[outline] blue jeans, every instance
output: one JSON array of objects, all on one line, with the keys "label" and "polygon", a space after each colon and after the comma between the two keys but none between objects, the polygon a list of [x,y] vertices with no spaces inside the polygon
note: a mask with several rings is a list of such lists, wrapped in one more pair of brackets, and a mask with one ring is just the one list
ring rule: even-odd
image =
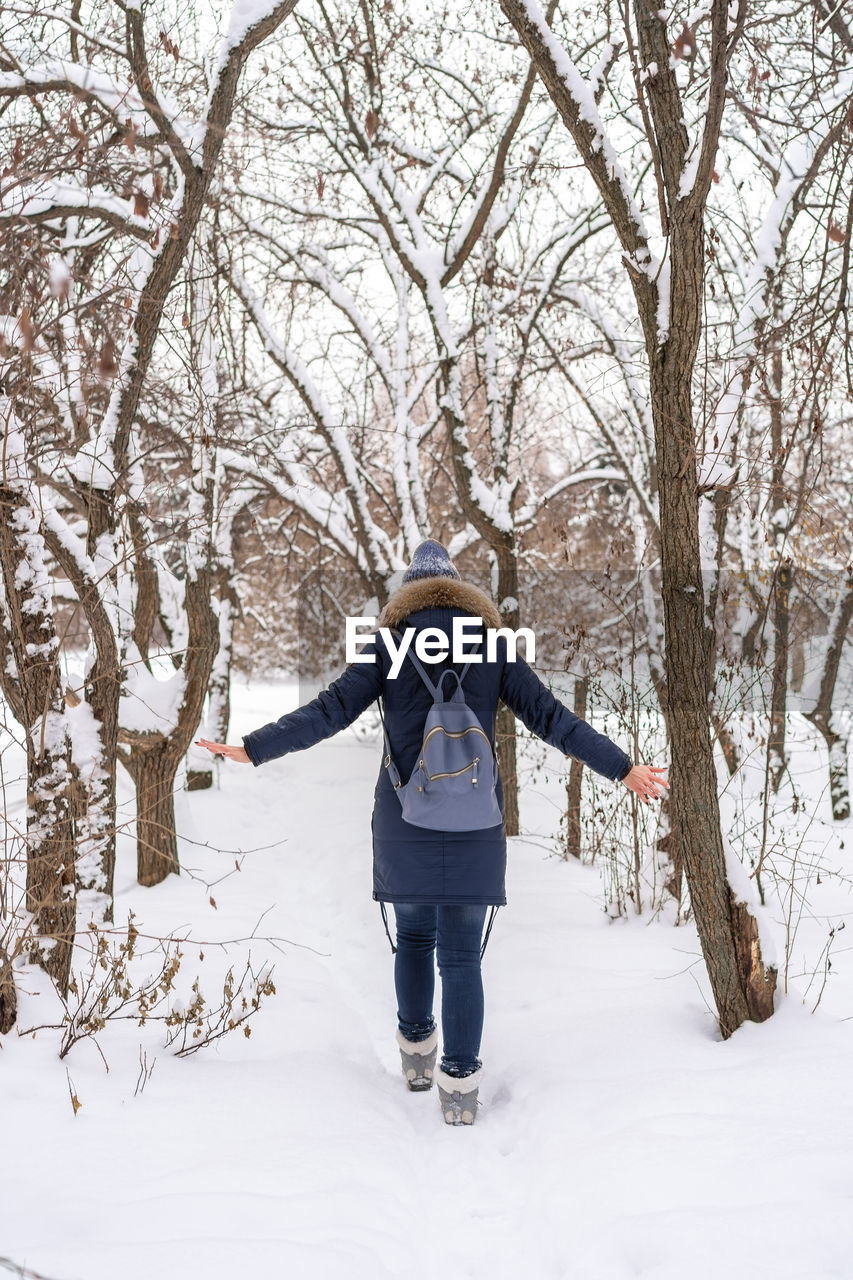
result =
[{"label": "blue jeans", "polygon": [[394,969],[400,1031],[408,1039],[415,1042],[426,1039],[436,1027],[433,1012],[436,955],[442,984],[441,1020],[443,1044],[441,1067],[449,1076],[460,1077],[471,1074],[483,1065],[478,1056],[484,1020],[484,1000],[480,961],[481,938],[487,909],[484,905],[431,905],[395,903],[397,946]]}]

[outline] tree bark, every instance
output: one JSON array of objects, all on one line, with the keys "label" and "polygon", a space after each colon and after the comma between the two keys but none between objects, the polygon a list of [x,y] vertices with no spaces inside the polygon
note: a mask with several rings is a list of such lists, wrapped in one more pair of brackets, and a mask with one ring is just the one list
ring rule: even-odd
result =
[{"label": "tree bark", "polygon": [[[221,564],[216,573],[218,584],[215,605],[219,619],[219,645],[208,685],[208,710],[205,726],[205,736],[216,742],[227,742],[230,722],[230,685],[232,670],[234,619],[240,605],[230,569]],[[213,784],[213,768],[207,764],[199,768],[196,762],[196,752],[201,753],[203,749],[190,748],[187,776],[187,791],[209,790]]]},{"label": "tree bark", "polygon": [[840,599],[831,619],[819,694],[815,707],[804,714],[822,734],[828,750],[830,796],[833,821],[846,821],[850,819],[851,807],[847,760],[848,750],[848,737],[839,730],[833,715],[833,705],[843,650],[853,617],[853,573],[848,578],[844,595]]},{"label": "tree bark", "polygon": [[0,1034],[6,1035],[15,1025],[17,1014],[17,999],[12,966],[8,955],[4,949],[0,946]]},{"label": "tree bark", "polygon": [[[670,331],[666,343],[650,350],[650,390],[659,472],[662,574],[671,750],[671,793],[675,821],[697,929],[716,1002],[721,1032],[725,1038],[746,1020],[761,1021],[772,1013],[776,971],[762,965],[756,925],[747,908],[733,899],[726,870],[709,713],[709,648],[714,642],[714,632],[706,623],[698,527],[698,481],[690,380],[701,327],[703,233],[700,213],[681,201],[671,211],[671,294]],[[656,317],[648,316],[645,328],[654,328]]]},{"label": "tree bark", "polygon": [[0,564],[8,622],[6,642],[14,660],[15,679],[4,668],[2,684],[15,683],[11,705],[16,706],[26,735],[27,765],[27,909],[33,914],[37,936],[30,955],[51,976],[63,996],[67,993],[76,922],[74,865],[75,853],[71,800],[72,769],[65,713],[64,691],[58,661],[58,641],[50,599],[50,585],[44,565],[44,541],[37,513],[21,486],[27,482],[17,479],[9,483],[0,480]]},{"label": "tree bark", "polygon": [[[140,883],[149,886],[158,884],[170,874],[180,872],[174,806],[175,780],[179,766],[199,725],[209,680],[219,641],[218,621],[211,597],[210,569],[196,565],[188,571],[185,590],[188,631],[187,651],[182,670],[185,686],[175,726],[169,734],[121,732],[119,737],[132,746],[125,763],[134,780],[137,794],[137,875]],[[212,485],[208,485],[205,501],[210,504]]]},{"label": "tree bark", "polygon": [[[104,600],[107,585],[88,579],[63,539],[47,529],[47,544],[72,586],[86,617],[94,650],[94,661],[87,667],[83,693],[97,726],[98,744],[97,758],[92,760],[91,776],[80,780],[75,808],[75,822],[78,848],[77,873],[78,891],[98,895],[103,905],[98,913],[105,922],[112,922],[113,912],[116,830],[116,771],[120,690],[123,676],[115,631]],[[87,552],[92,558],[101,535],[114,533],[110,495],[89,489],[85,495],[88,509]]]},{"label": "tree bark", "polygon": [[786,765],[786,728],[790,633],[790,600],[794,571],[789,560],[778,565],[773,582],[773,625],[774,647],[771,694],[770,728],[768,738],[768,752],[770,760],[769,780],[772,792],[777,793]]},{"label": "tree bark", "polygon": [[[496,722],[496,743],[503,798],[504,829],[507,836],[518,836],[520,828],[517,759],[517,728],[515,716],[505,704],[500,702]],[[514,546],[498,550],[498,606],[500,610],[502,625],[515,630],[519,625],[518,584],[518,564]]]},{"label": "tree bark", "polygon": [[174,804],[174,785],[180,758],[170,746],[169,741],[159,736],[150,746],[138,745],[134,748],[133,770],[137,805],[136,835],[137,843],[137,877],[140,884],[150,886],[160,883],[170,874],[179,872],[179,865]]},{"label": "tree bark", "polygon": [[[581,761],[572,758],[567,783],[567,806],[566,817],[567,823],[566,846],[567,854],[578,859],[581,857],[581,826],[580,815],[582,791],[583,765]],[[582,676],[575,680],[573,711],[579,718],[586,719],[587,712],[588,676]]]}]

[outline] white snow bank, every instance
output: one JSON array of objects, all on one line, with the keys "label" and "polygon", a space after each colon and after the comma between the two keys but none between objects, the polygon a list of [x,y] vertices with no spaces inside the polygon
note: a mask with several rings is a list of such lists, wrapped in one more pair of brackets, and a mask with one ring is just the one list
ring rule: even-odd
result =
[{"label": "white snow bank", "polygon": [[[133,846],[122,836],[118,858],[117,918],[133,909],[140,932],[191,931],[199,945],[185,945],[187,973],[199,972],[207,995],[239,950],[223,956],[212,943],[257,932],[291,941],[251,944],[253,963],[274,961],[277,994],[261,1012],[250,1039],[230,1037],[208,1054],[180,1061],[163,1051],[157,1028],[120,1024],[103,1043],[111,1071],[85,1043],[59,1063],[50,1034],[1,1041],[5,1168],[0,1177],[4,1254],[47,1276],[147,1280],[151,1274],[209,1280],[303,1274],[313,1280],[430,1280],[439,1275],[477,1280],[630,1280],[719,1280],[721,1252],[709,1242],[725,1241],[725,1271],[734,1279],[825,1280],[849,1274],[853,1031],[853,974],[839,955],[834,1014],[809,1015],[793,996],[765,1026],[747,1025],[726,1043],[717,1037],[695,931],[638,920],[609,922],[602,911],[598,870],[549,857],[564,792],[564,762],[555,759],[551,783],[524,786],[521,819],[539,835],[509,842],[508,906],[499,912],[484,962],[483,1110],[472,1130],[445,1127],[434,1094],[408,1094],[394,1037],[393,961],[371,893],[370,812],[382,748],[348,734],[262,767],[222,766],[220,790],[178,795],[182,863],[193,872],[149,890],[135,885]],[[294,706],[294,689],[260,685],[236,690],[231,741]],[[30,969],[21,984],[22,1018],[30,1018],[43,977]],[[141,1046],[155,1069],[137,1096]],[[69,1099],[69,1080],[82,1106],[75,1117]]]}]

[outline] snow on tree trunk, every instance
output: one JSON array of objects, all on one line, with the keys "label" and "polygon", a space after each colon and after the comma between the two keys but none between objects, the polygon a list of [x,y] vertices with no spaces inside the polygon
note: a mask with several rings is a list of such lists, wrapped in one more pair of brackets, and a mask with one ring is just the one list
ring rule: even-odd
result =
[{"label": "snow on tree trunk", "polygon": [[110,503],[91,489],[87,495],[88,524],[86,545],[71,533],[52,506],[45,509],[45,535],[47,544],[74,589],[88,624],[91,638],[84,671],[83,702],[68,709],[73,764],[76,777],[74,807],[77,848],[78,909],[92,919],[112,922],[116,832],[116,770],[118,723],[122,673],[117,641],[118,623],[115,606],[115,571],[116,557]]},{"label": "snow on tree trunk", "polygon": [[[203,446],[194,453],[202,472],[194,483],[200,522],[208,539],[201,560],[210,578],[214,595],[210,605],[218,619],[218,642],[207,686],[207,714],[203,736],[219,742],[227,741],[230,713],[230,687],[234,616],[238,603],[234,580],[233,536],[235,518],[257,490],[249,486],[226,487],[226,473],[220,450],[222,409],[217,364],[218,351],[212,322],[216,309],[207,278],[203,274],[194,283],[188,327],[192,367],[196,383],[199,428]],[[209,789],[213,784],[213,761],[208,750],[191,745],[187,755],[187,789],[192,791]]]},{"label": "snow on tree trunk", "polygon": [[166,681],[160,681],[141,664],[134,666],[135,675],[129,679],[129,692],[138,694],[122,712],[120,740],[131,747],[124,761],[135,782],[137,794],[137,873],[140,884],[155,885],[179,869],[174,803],[174,789],[178,769],[198,729],[219,640],[219,623],[211,596],[210,539],[214,485],[210,467],[210,440],[201,434],[194,442],[193,449],[189,529],[187,541],[183,604],[186,618],[186,650],[181,667]]},{"label": "snow on tree trunk", "polygon": [[[203,735],[213,741],[226,743],[230,724],[230,688],[233,651],[233,625],[237,604],[236,592],[227,569],[222,566],[218,573],[219,585],[214,603],[219,623],[219,646],[209,679],[207,713],[205,717]],[[201,757],[202,749],[191,746],[188,753],[187,789],[191,791],[209,789],[213,784],[213,770],[208,762]],[[209,760],[210,752],[205,753]]]},{"label": "snow on tree trunk", "polygon": [[0,479],[0,566],[8,631],[7,642],[14,661],[14,677],[4,671],[4,680],[15,679],[18,706],[26,736],[27,767],[26,849],[27,855],[27,908],[33,914],[37,938],[30,956],[50,974],[62,994],[66,994],[75,932],[75,852],[71,802],[71,756],[57,638],[52,608],[51,586],[44,559],[45,547],[36,507],[28,493],[29,483],[23,476],[24,460],[13,451],[12,439],[20,437],[13,426],[4,437],[4,474]]},{"label": "snow on tree trunk", "polygon": [[227,740],[230,724],[230,709],[231,673],[233,654],[233,628],[237,602],[235,590],[229,578],[227,583],[220,585],[218,597],[219,637],[219,647],[209,683],[209,707],[207,720],[213,740],[223,742]]},{"label": "snow on tree trunk", "polygon": [[827,746],[831,809],[833,821],[848,821],[851,814],[850,788],[848,770],[849,738],[849,712],[845,709],[838,715],[834,707],[848,631],[853,620],[853,573],[848,572],[844,591],[837,598],[830,618],[825,646],[818,695],[814,706],[803,713],[819,730]]},{"label": "snow on tree trunk", "polygon": [[849,820],[851,813],[850,790],[848,771],[849,739],[838,735],[827,738],[829,761],[829,781],[832,817],[834,821],[841,822]]}]

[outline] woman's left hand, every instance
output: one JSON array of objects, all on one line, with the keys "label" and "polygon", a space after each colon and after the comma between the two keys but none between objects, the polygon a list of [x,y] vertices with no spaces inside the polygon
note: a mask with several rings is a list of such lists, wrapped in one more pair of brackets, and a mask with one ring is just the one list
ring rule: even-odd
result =
[{"label": "woman's left hand", "polygon": [[196,745],[202,746],[215,754],[220,755],[239,763],[251,763],[250,759],[244,747],[212,742],[208,740],[201,739],[196,741]]},{"label": "woman's left hand", "polygon": [[666,771],[666,767],[662,766],[638,765],[633,766],[630,771],[622,780],[625,785],[648,804],[650,799],[660,798],[663,794],[662,788],[668,788],[669,784],[663,779],[655,776]]}]

